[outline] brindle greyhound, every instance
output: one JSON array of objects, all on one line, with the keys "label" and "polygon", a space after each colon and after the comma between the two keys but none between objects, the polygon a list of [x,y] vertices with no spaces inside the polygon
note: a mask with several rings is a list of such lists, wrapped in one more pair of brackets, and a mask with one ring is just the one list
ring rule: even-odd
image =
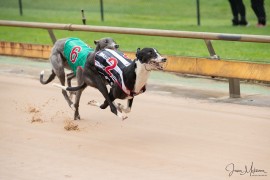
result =
[{"label": "brindle greyhound", "polygon": [[[85,87],[90,86],[97,88],[101,92],[105,99],[103,105],[95,101],[90,101],[89,104],[100,107],[101,109],[105,109],[109,105],[112,112],[123,120],[127,118],[126,113],[130,112],[134,96],[139,94],[145,91],[145,87],[150,73],[153,69],[163,70],[163,65],[166,61],[166,59],[160,55],[156,49],[152,48],[143,48],[142,50],[138,49],[136,55],[136,59],[133,61],[128,60],[121,52],[105,49],[96,53],[91,54],[86,63],[82,73],[81,73],[83,81],[80,86],[74,87],[67,87],[59,85],[54,85],[68,91],[77,91],[76,96],[75,105],[75,110],[74,119],[80,119],[79,110],[79,103],[81,94]],[[127,108],[120,104],[116,105],[113,101],[116,99],[128,99]],[[107,90],[106,85],[108,81],[111,86],[110,91]],[[99,59],[104,59],[105,65]],[[118,77],[123,77],[119,81]],[[118,71],[115,75],[114,71]]]},{"label": "brindle greyhound", "polygon": [[[82,82],[80,69],[84,66],[87,59],[91,54],[96,52],[105,48],[112,49],[116,50],[120,46],[111,38],[103,38],[99,40],[95,40],[94,43],[96,46],[95,50],[89,47],[84,42],[77,38],[65,38],[57,40],[52,49],[50,57],[50,61],[52,66],[52,72],[47,80],[43,80],[44,71],[41,72],[40,76],[40,80],[41,84],[47,84],[51,82],[56,76],[59,78],[61,85],[65,86],[65,70],[63,69],[68,69],[73,71],[67,75],[67,81],[69,88],[71,85],[71,79],[77,76],[77,82],[80,83]],[[74,108],[72,102],[68,96],[66,91],[62,90],[62,93],[65,99],[71,108]],[[83,54],[83,56],[78,56],[79,54]]]}]

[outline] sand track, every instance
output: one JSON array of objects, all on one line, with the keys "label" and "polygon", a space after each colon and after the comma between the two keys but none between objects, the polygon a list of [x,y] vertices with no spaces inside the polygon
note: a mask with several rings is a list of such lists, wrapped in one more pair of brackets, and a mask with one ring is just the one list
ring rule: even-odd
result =
[{"label": "sand track", "polygon": [[[249,178],[250,174],[240,175],[235,171],[230,179],[269,179],[270,175],[270,108],[242,105],[217,103],[200,100],[166,96],[148,92],[135,98],[133,109],[127,120],[122,121],[107,110],[103,110],[87,105],[88,101],[94,99],[102,101],[101,95],[95,90],[89,88],[83,93],[81,105],[81,121],[72,121],[73,111],[69,108],[62,95],[60,90],[48,85],[44,86],[34,79],[17,76],[0,75],[0,109],[1,113],[0,128],[0,179],[12,180],[23,179],[27,180],[36,179],[42,180],[55,179],[118,179],[202,179],[227,179],[229,174],[225,169],[230,163],[234,163],[236,169],[244,169],[245,165],[250,169],[252,161],[257,169],[264,170],[269,173],[256,173],[252,175],[268,175],[263,177],[255,176]],[[67,131],[65,126],[71,122],[79,129]]]}]

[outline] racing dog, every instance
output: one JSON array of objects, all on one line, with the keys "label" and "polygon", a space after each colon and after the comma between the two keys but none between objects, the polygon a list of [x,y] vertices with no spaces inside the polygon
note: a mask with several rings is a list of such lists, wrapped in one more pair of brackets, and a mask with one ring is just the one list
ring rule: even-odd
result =
[{"label": "racing dog", "polygon": [[[59,78],[61,85],[65,86],[65,73],[64,69],[68,69],[73,71],[67,75],[67,81],[69,88],[71,85],[71,79],[75,77],[77,73],[77,71],[84,67],[86,60],[91,56],[89,55],[93,53],[105,48],[114,49],[120,48],[112,38],[103,38],[99,40],[95,40],[94,43],[96,46],[95,50],[91,48],[84,42],[77,38],[66,38],[57,40],[51,51],[50,60],[52,67],[52,72],[47,80],[43,80],[44,72],[43,70],[40,75],[40,80],[41,84],[47,84],[53,80],[56,76]],[[66,91],[62,90],[62,93],[65,99],[71,108],[73,108],[73,104],[68,96]],[[80,75],[77,75],[77,82],[82,82]]]},{"label": "racing dog", "polygon": [[[151,71],[151,70],[156,69],[161,70],[163,69],[163,65],[166,61],[166,59],[160,55],[156,49],[152,48],[143,48],[142,50],[138,49],[136,55],[136,59],[132,61],[119,51],[107,49],[102,50],[94,54],[91,54],[85,65],[84,69],[82,74],[84,82],[79,86],[75,87],[67,87],[59,85],[55,85],[65,90],[70,91],[77,91],[76,95],[74,120],[80,119],[79,110],[79,105],[80,97],[81,93],[85,87],[90,86],[97,88],[101,92],[105,99],[104,104],[94,101],[90,101],[89,104],[104,109],[110,106],[111,112],[118,116],[123,120],[127,118],[126,113],[130,112],[133,102],[134,96],[138,95],[146,90],[146,84]],[[115,99],[127,99],[127,108],[120,104],[116,105],[114,102]],[[111,87],[109,93],[106,87],[107,82]]]}]

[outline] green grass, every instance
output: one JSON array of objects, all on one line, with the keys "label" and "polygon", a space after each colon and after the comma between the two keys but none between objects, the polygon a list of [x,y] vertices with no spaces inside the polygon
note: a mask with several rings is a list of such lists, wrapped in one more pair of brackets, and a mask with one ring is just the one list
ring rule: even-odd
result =
[{"label": "green grass", "polygon": [[[255,28],[256,18],[250,6],[250,0],[244,0],[246,5],[247,17],[250,27],[231,27],[231,12],[229,4],[227,0],[215,0],[211,1],[205,0],[200,0],[201,8],[201,26],[197,26],[196,13],[196,0],[104,0],[105,21],[101,22],[99,0],[46,0],[23,0],[23,16],[19,16],[18,0],[0,0],[0,19],[5,20],[30,21],[37,22],[65,23],[82,24],[80,10],[84,8],[88,25],[129,27],[158,29],[162,29],[205,32],[211,32],[241,34],[270,35],[270,26],[263,28]],[[134,51],[139,47],[156,47],[163,54],[190,56],[209,57],[207,49],[203,40],[140,36],[132,35],[110,34],[73,31],[62,31],[58,30],[54,31],[57,38],[69,37],[70,36],[79,37],[91,45],[93,45],[93,40],[108,36],[113,37],[120,45],[122,50],[129,51]],[[248,43],[224,41],[214,41],[213,44],[217,54],[223,59],[232,59],[253,61],[270,63],[270,43]],[[47,31],[39,29],[35,29],[8,27],[1,26],[0,29],[0,40],[42,44],[52,44]],[[268,18],[270,16],[270,1],[265,1],[265,6]]]}]

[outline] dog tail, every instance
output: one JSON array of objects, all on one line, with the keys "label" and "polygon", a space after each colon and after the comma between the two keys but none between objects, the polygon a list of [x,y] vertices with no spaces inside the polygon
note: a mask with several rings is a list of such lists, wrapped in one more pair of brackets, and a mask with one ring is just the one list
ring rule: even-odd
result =
[{"label": "dog tail", "polygon": [[86,85],[88,84],[84,83],[76,87],[69,87],[63,86],[59,84],[53,83],[53,87],[54,86],[63,90],[68,91],[77,91],[83,89],[84,88],[88,86]]},{"label": "dog tail", "polygon": [[85,83],[82,84],[76,87],[67,87],[66,90],[69,91],[77,91],[83,89],[87,87],[87,84]]},{"label": "dog tail", "polygon": [[46,81],[43,80],[44,73],[44,69],[42,72],[41,70],[40,77],[40,83],[45,85],[46,84],[50,83],[55,77],[56,75],[52,69],[52,73]]}]

